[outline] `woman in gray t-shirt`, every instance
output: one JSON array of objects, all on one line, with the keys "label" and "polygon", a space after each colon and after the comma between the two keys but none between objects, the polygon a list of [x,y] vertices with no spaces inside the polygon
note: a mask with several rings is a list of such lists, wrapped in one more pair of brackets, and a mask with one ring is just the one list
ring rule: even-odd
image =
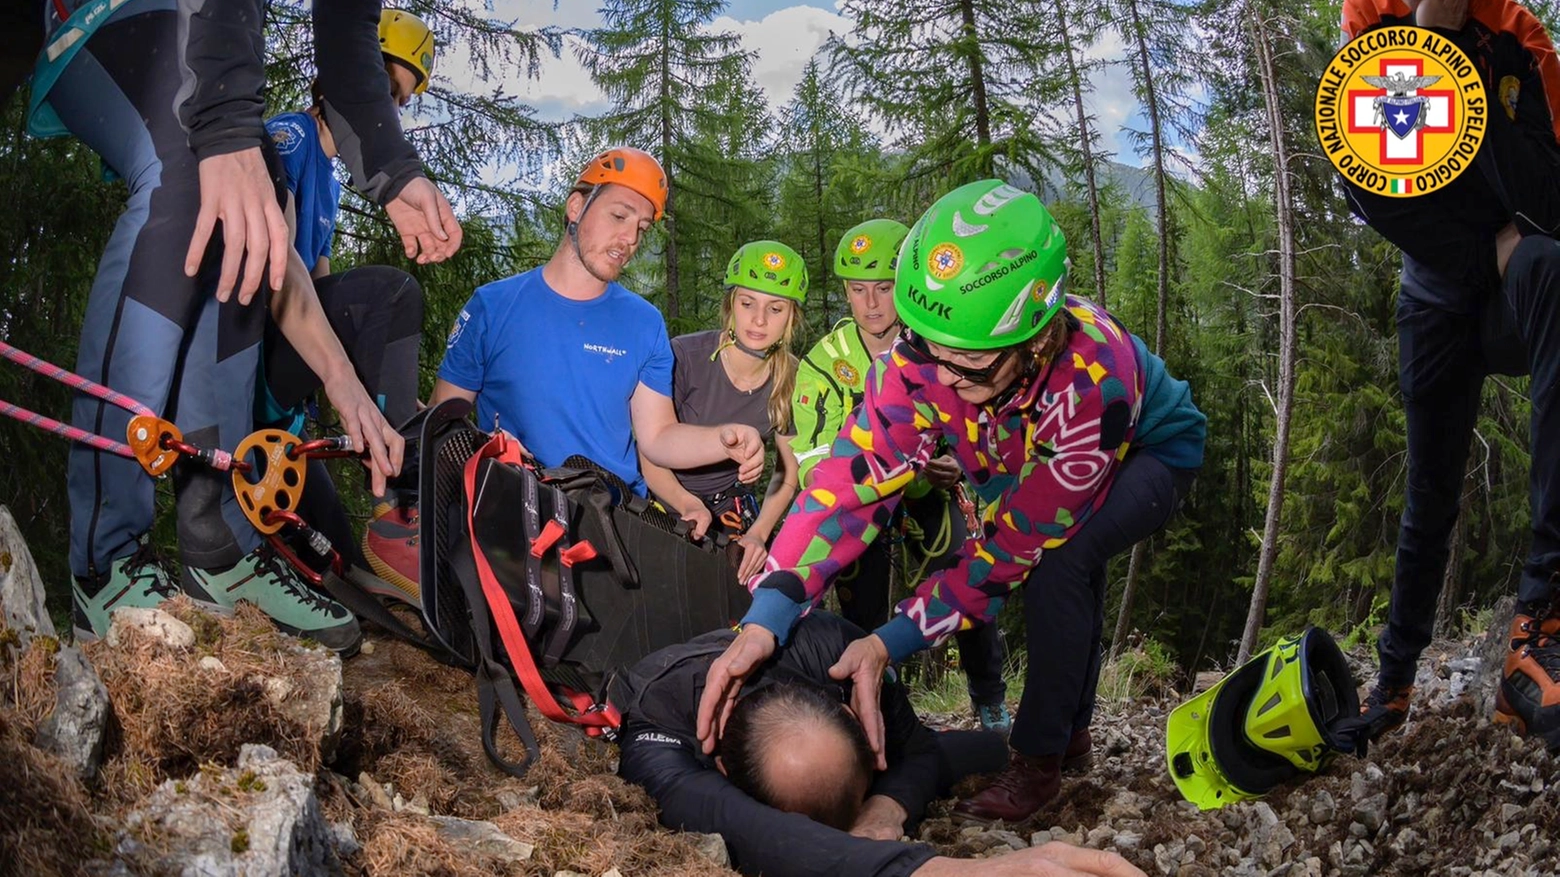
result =
[{"label": "woman in gray t-shirt", "polygon": [[743,579],[760,571],[767,556],[766,542],[794,497],[798,486],[797,462],[791,450],[791,400],[798,362],[791,346],[801,327],[808,278],[805,262],[796,251],[782,243],[766,240],[746,243],[730,258],[725,277],[726,294],[721,307],[721,328],[676,337],[671,341],[674,354],[673,399],[679,422],[697,424],[745,423],[754,427],[776,447],[778,462],[760,507],[748,485],[738,484],[736,465],[721,463],[673,472],[640,457],[641,470],[654,496],[693,525],[696,538],[714,525],[735,537],[744,550],[738,573]]}]

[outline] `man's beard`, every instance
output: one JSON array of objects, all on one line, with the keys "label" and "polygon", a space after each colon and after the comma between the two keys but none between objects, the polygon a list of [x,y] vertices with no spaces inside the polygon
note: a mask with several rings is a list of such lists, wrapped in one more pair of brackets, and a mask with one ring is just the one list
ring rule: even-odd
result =
[{"label": "man's beard", "polygon": [[604,254],[598,256],[588,257],[581,253],[581,261],[587,272],[597,279],[605,283],[615,282],[621,275],[623,270],[612,259]]}]

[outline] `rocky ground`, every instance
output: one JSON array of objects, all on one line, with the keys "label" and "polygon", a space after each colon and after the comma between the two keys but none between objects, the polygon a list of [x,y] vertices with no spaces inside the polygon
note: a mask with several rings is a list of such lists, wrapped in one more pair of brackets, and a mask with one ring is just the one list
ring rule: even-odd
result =
[{"label": "rocky ground", "polygon": [[[5,541],[8,518],[0,507],[0,600],[8,627],[0,642],[0,874],[407,875],[729,875],[719,838],[665,832],[645,794],[613,777],[613,747],[536,721],[545,755],[522,781],[492,769],[479,747],[474,689],[469,677],[405,645],[378,637],[347,663],[280,636],[255,612],[219,620],[182,605],[164,614],[118,619],[110,640],[77,649],[55,638],[25,556]],[[1178,798],[1163,765],[1165,715],[1185,694],[1103,704],[1094,724],[1095,762],[1089,775],[1065,781],[1062,800],[1024,825],[977,828],[952,823],[942,802],[917,834],[950,856],[990,856],[1053,839],[1118,851],[1151,875],[1560,874],[1560,767],[1541,747],[1487,722],[1498,643],[1439,643],[1428,653],[1414,714],[1407,726],[1360,759],[1341,756],[1322,773],[1255,801],[1204,813]],[[941,716],[934,723],[967,724],[964,717]]]}]

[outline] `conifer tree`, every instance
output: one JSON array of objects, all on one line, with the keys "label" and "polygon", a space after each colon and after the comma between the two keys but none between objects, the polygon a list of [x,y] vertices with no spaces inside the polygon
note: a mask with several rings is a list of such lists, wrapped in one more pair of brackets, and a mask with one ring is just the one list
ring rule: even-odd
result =
[{"label": "conifer tree", "polygon": [[[613,108],[607,114],[587,121],[599,142],[622,142],[648,149],[660,159],[668,174],[669,194],[661,252],[663,308],[669,321],[677,323],[682,315],[686,265],[681,249],[694,247],[704,258],[718,249],[710,238],[706,209],[720,203],[729,208],[742,196],[740,180],[744,158],[701,139],[719,131],[731,135],[752,125],[755,107],[739,94],[750,88],[749,73],[750,56],[741,50],[736,34],[712,30],[711,23],[725,9],[725,0],[613,0],[602,5],[602,26],[587,32],[576,53]],[[728,254],[742,241],[732,241],[727,234]]]}]

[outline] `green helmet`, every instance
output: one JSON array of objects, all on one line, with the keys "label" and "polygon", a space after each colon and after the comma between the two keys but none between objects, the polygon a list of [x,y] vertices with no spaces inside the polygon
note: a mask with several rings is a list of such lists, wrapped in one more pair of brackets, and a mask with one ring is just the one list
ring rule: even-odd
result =
[{"label": "green helmet", "polygon": [[1359,706],[1355,680],[1341,651],[1324,629],[1312,627],[1258,654],[1212,688],[1173,710],[1167,722],[1167,761],[1171,777],[1183,796],[1205,810],[1260,796],[1302,772],[1318,771],[1334,751],[1349,751],[1351,747],[1333,731],[1340,720],[1358,716]]},{"label": "green helmet", "polygon": [[1000,181],[984,180],[956,188],[933,204],[910,231],[896,269],[895,300],[899,316],[909,328],[930,341],[962,349],[993,349],[1020,343],[1036,335],[1063,305],[1065,280],[1069,269],[1064,234],[1038,198]]},{"label": "green helmet", "polygon": [[843,280],[879,281],[894,279],[898,252],[909,230],[906,225],[890,219],[872,219],[861,223],[847,231],[836,247],[835,274]]},{"label": "green helmet", "polygon": [[789,246],[773,240],[759,240],[742,245],[733,255],[726,270],[724,285],[728,288],[741,287],[762,293],[783,297],[801,303],[805,301],[809,283],[807,267],[802,257]]}]

